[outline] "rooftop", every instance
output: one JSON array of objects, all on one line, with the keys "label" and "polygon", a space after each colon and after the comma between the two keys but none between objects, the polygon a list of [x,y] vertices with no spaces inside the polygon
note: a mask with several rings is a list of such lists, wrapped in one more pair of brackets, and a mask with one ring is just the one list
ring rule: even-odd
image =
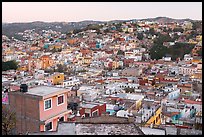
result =
[{"label": "rooftop", "polygon": [[142,135],[142,133],[140,129],[138,128],[133,124],[84,124],[66,123],[59,123],[58,128],[56,132],[55,131],[49,132],[45,132],[31,133],[28,135]]},{"label": "rooftop", "polygon": [[36,87],[28,89],[27,95],[28,94],[30,94],[39,96],[43,96],[52,95],[58,93],[62,93],[60,92],[64,93],[62,92],[68,90],[64,88],[51,87],[47,86],[39,86],[37,87]]},{"label": "rooftop", "polygon": [[147,127],[140,127],[140,128],[145,135],[165,135],[165,130],[161,129],[155,129]]},{"label": "rooftop", "polygon": [[141,131],[138,129],[137,128],[134,124],[77,124],[76,127],[76,134],[79,135],[141,135]]},{"label": "rooftop", "polygon": [[81,104],[81,107],[84,108],[92,108],[98,106],[94,104],[89,103],[91,104]]}]

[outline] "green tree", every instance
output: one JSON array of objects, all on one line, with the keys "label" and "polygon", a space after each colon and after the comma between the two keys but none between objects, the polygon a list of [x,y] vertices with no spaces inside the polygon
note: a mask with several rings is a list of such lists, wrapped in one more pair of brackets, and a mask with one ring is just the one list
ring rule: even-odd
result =
[{"label": "green tree", "polygon": [[193,24],[192,28],[194,30],[201,29],[202,27],[202,21],[196,21],[191,23]]},{"label": "green tree", "polygon": [[124,55],[125,54],[124,51],[120,50],[118,50],[117,55]]},{"label": "green tree", "polygon": [[11,111],[13,110],[9,108],[9,106],[2,105],[2,135],[9,135],[13,134],[12,131],[13,130],[15,129],[16,119],[16,115],[14,111]]},{"label": "green tree", "polygon": [[175,41],[178,40],[179,36],[179,35],[175,33],[173,36],[173,39],[171,40]]},{"label": "green tree", "polygon": [[105,33],[109,33],[111,31],[109,29],[105,29],[104,32]]},{"label": "green tree", "polygon": [[160,44],[154,44],[152,48],[150,50],[150,55],[151,59],[156,59],[156,60],[160,59],[165,56],[168,52],[167,47],[164,46]]},{"label": "green tree", "polygon": [[122,24],[121,23],[117,23],[115,26],[117,30],[121,29]]},{"label": "green tree", "polygon": [[143,43],[141,46],[142,48],[146,48],[146,47]]},{"label": "green tree", "polygon": [[202,56],[202,47],[201,49],[197,51],[198,55],[201,56]]},{"label": "green tree", "polygon": [[155,31],[154,28],[150,28],[149,32],[150,33],[148,34],[155,35]]},{"label": "green tree", "polygon": [[57,68],[56,71],[62,73],[64,72],[66,68],[65,67],[65,66],[61,64],[57,64]]},{"label": "green tree", "polygon": [[159,45],[163,45],[163,42],[173,42],[174,40],[167,34],[161,34],[161,32],[158,36],[158,38],[154,40],[154,43]]},{"label": "green tree", "polygon": [[173,32],[179,32],[183,33],[184,31],[184,29],[180,27],[177,27],[173,29]]},{"label": "green tree", "polygon": [[5,71],[14,69],[15,71],[18,67],[18,63],[14,60],[10,60],[12,61],[2,62],[2,70]]},{"label": "green tree", "polygon": [[143,33],[139,33],[138,32],[137,37],[139,40],[143,40],[144,36]]},{"label": "green tree", "polygon": [[72,32],[75,34],[76,34],[82,31],[81,29],[76,29]]},{"label": "green tree", "polygon": [[180,43],[174,43],[176,44],[172,46],[167,49],[167,53],[171,55],[172,56],[172,60],[176,60],[178,57],[182,59],[183,59],[184,55],[186,54],[190,54],[195,45],[195,44]]}]

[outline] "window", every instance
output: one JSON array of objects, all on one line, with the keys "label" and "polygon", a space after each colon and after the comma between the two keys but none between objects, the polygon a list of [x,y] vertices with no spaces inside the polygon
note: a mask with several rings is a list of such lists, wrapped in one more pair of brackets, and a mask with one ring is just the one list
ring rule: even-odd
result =
[{"label": "window", "polygon": [[48,99],[44,101],[44,110],[47,110],[52,108],[52,100],[50,99]]},{"label": "window", "polygon": [[64,95],[60,95],[59,97],[58,95],[57,101],[57,105],[60,105],[64,103]]},{"label": "window", "polygon": [[52,122],[50,122],[46,124],[45,127],[45,131],[49,131],[52,130]]},{"label": "window", "polygon": [[90,117],[90,114],[89,113],[85,113],[85,117]]},{"label": "window", "polygon": [[60,121],[64,121],[64,117],[62,117],[58,120]]},{"label": "window", "polygon": [[93,117],[98,116],[98,110],[97,110],[93,112],[92,111],[92,115]]}]

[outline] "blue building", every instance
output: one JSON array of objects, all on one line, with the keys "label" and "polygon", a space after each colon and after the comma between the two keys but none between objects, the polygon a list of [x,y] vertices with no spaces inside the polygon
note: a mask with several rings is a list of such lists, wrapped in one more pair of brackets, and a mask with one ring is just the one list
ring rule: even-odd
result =
[{"label": "blue building", "polygon": [[102,44],[100,42],[96,42],[96,48],[102,48]]}]

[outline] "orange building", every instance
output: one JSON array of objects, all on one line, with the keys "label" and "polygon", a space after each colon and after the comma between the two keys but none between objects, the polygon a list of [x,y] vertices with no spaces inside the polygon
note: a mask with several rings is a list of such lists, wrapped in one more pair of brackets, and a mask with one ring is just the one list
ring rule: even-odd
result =
[{"label": "orange building", "polygon": [[201,48],[202,50],[202,46],[196,45],[192,50],[193,57],[194,56],[198,56],[197,50],[198,52]]},{"label": "orange building", "polygon": [[72,45],[76,43],[77,41],[77,39],[75,38],[70,39],[66,40],[68,41],[68,44]]},{"label": "orange building", "polygon": [[44,69],[45,69],[53,65],[54,61],[47,55],[44,55],[40,57],[40,60],[42,60],[42,64],[41,68]]},{"label": "orange building", "polygon": [[35,69],[41,69],[42,64],[42,60],[38,59],[29,59],[28,62],[28,71],[33,71]]}]

